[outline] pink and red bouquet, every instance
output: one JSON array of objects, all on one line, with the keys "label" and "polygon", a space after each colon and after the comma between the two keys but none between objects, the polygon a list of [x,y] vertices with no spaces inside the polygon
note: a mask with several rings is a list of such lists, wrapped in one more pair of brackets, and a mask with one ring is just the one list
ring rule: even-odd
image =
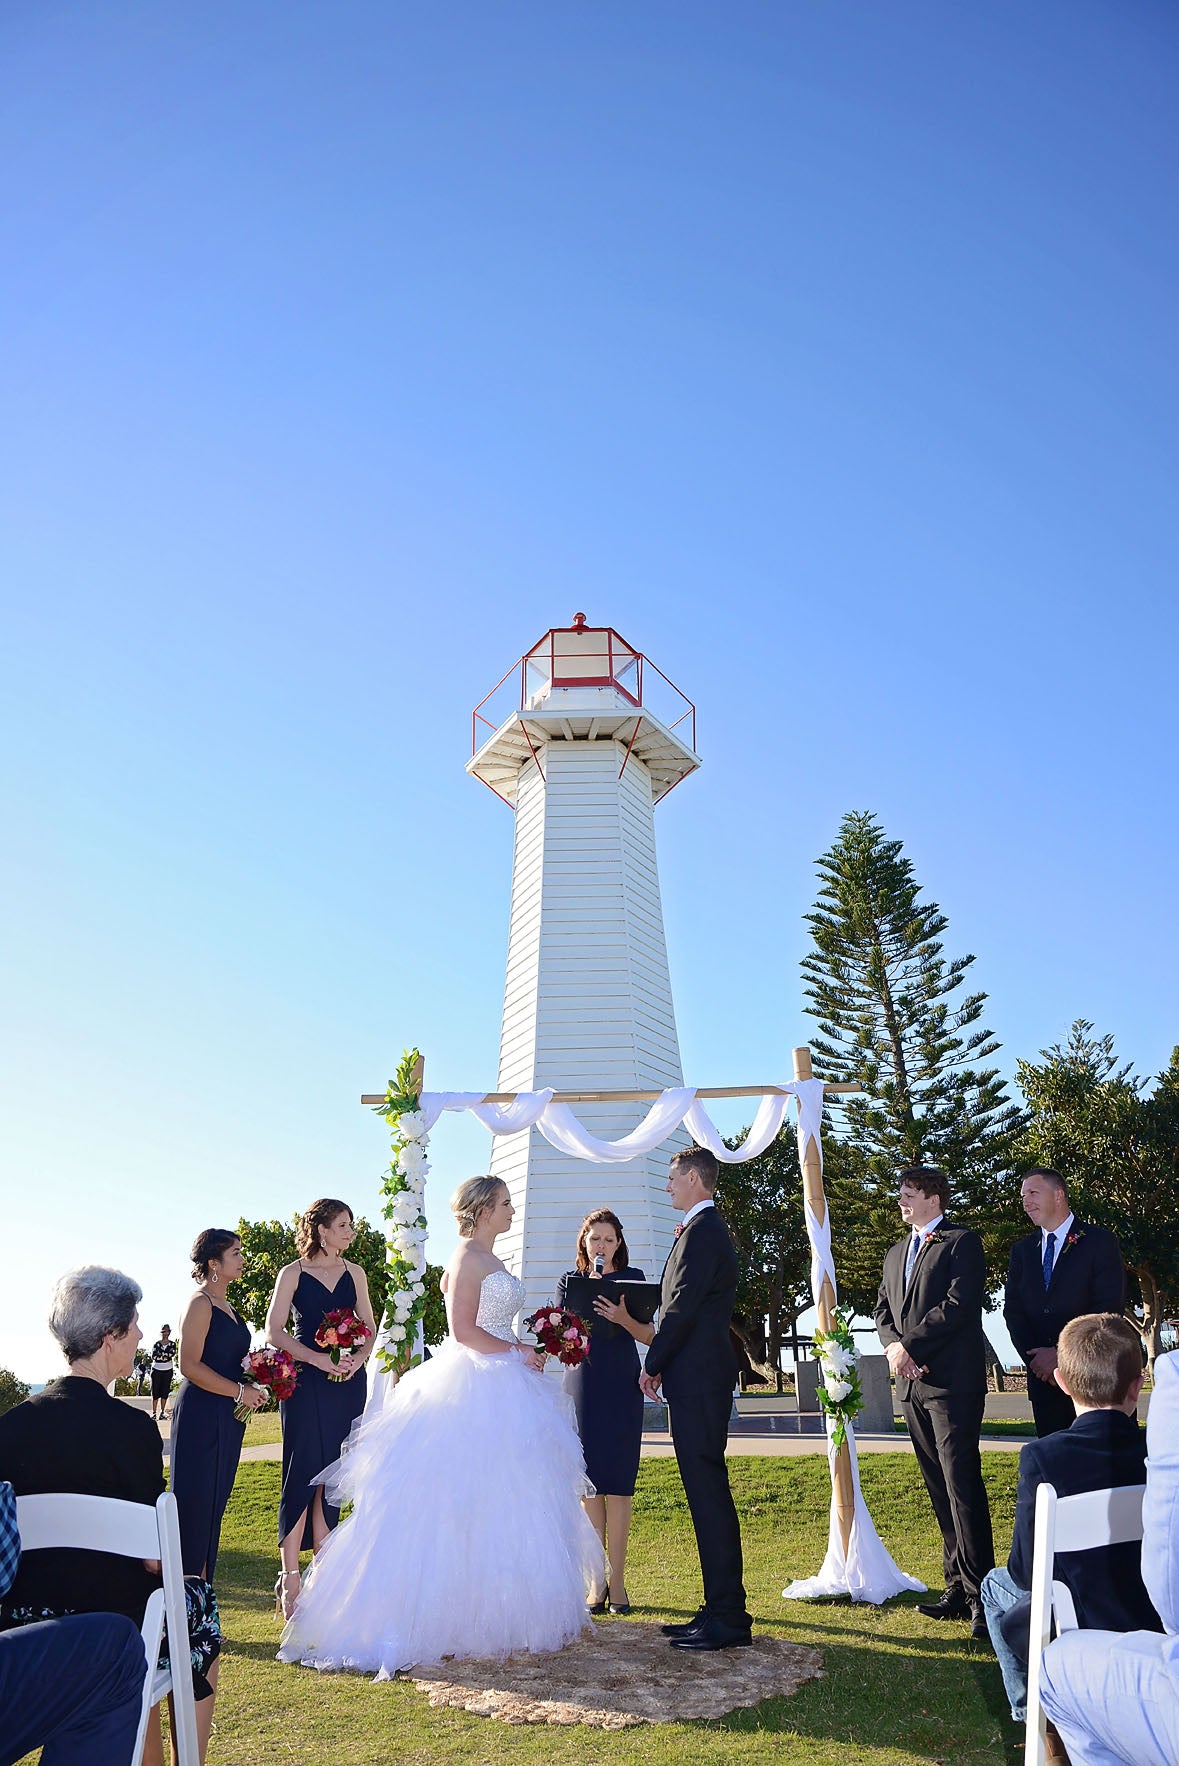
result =
[{"label": "pink and red bouquet", "polygon": [[580,1364],[588,1355],[590,1343],[589,1328],[583,1319],[569,1311],[552,1307],[540,1309],[524,1321],[526,1326],[536,1336],[540,1350],[547,1355],[555,1356],[561,1364],[572,1367]]},{"label": "pink and red bouquet", "polygon": [[[293,1359],[287,1351],[270,1346],[249,1351],[242,1361],[242,1369],[248,1381],[266,1391],[270,1402],[279,1402],[290,1398],[294,1393],[297,1377],[296,1367]],[[241,1420],[245,1420],[253,1413],[249,1407],[237,1406],[234,1414]]]},{"label": "pink and red bouquet", "polygon": [[[338,1365],[343,1354],[366,1342],[372,1334],[369,1327],[352,1308],[341,1308],[326,1313],[314,1338],[316,1346],[328,1352],[334,1365]],[[327,1376],[338,1381],[348,1376],[335,1374]]]}]

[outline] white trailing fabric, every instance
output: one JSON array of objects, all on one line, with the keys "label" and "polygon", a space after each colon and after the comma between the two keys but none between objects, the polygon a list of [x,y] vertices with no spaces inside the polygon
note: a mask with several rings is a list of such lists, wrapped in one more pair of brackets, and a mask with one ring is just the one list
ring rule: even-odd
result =
[{"label": "white trailing fabric", "polygon": [[854,1495],[854,1509],[848,1549],[845,1555],[834,1499],[835,1448],[830,1438],[832,1425],[828,1418],[828,1456],[833,1484],[827,1551],[819,1572],[813,1577],[793,1581],[782,1591],[785,1599],[800,1599],[849,1595],[853,1600],[878,1605],[904,1591],[925,1591],[926,1584],[900,1570],[878,1536],[862,1495],[858,1472],[858,1459],[853,1426],[846,1425],[847,1450],[850,1455]]},{"label": "white trailing fabric", "polygon": [[[847,1451],[850,1457],[854,1497],[853,1517],[846,1554],[838,1521],[835,1498],[835,1448],[832,1438],[834,1424],[829,1415],[826,1419],[828,1461],[833,1483],[827,1552],[817,1576],[793,1581],[783,1591],[784,1598],[795,1599],[848,1595],[854,1600],[878,1605],[903,1591],[923,1591],[926,1585],[899,1569],[879,1537],[863,1499],[858,1472],[858,1459],[853,1425],[846,1424]],[[817,1307],[824,1279],[829,1279],[833,1299],[838,1292],[832,1254],[829,1210],[820,1222],[806,1199],[804,1189],[804,1212],[811,1248],[811,1282],[813,1299]],[[808,1140],[813,1139],[822,1165],[822,1139],[823,1081],[799,1081],[795,1088],[799,1103],[798,1142],[800,1169],[804,1164]]]},{"label": "white trailing fabric", "polygon": [[[789,1082],[762,1097],[752,1125],[744,1141],[735,1149],[727,1148],[692,1086],[666,1089],[636,1127],[617,1141],[606,1141],[588,1132],[567,1104],[553,1102],[552,1089],[520,1094],[509,1105],[485,1105],[479,1093],[422,1093],[418,1104],[429,1130],[445,1111],[469,1112],[495,1135],[518,1133],[534,1126],[555,1147],[568,1155],[594,1163],[621,1163],[656,1149],[683,1123],[699,1145],[706,1146],[724,1163],[742,1163],[757,1156],[769,1146],[783,1126],[791,1095],[797,1097],[817,1138],[822,1111],[822,1081]],[[814,1087],[818,1087],[818,1115],[811,1101]]]}]

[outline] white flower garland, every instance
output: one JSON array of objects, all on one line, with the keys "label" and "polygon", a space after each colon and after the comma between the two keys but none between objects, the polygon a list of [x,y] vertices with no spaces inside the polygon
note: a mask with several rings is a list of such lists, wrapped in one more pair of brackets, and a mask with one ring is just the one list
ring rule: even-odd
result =
[{"label": "white flower garland", "polygon": [[429,1135],[417,1092],[412,1089],[417,1050],[406,1051],[379,1111],[391,1125],[393,1158],[382,1185],[386,1201],[382,1212],[390,1223],[386,1255],[389,1273],[383,1343],[379,1351],[382,1366],[390,1373],[402,1374],[420,1358],[415,1353],[419,1322],[425,1312],[427,1223],[424,1210],[425,1181],[430,1169],[427,1154]]}]

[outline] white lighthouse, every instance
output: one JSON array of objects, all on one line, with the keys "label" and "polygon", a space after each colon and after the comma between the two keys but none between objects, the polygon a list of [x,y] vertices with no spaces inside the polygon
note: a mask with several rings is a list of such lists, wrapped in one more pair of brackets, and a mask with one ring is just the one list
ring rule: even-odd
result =
[{"label": "white lighthouse", "polygon": [[[509,940],[498,1077],[500,1091],[661,1089],[682,1083],[656,858],[653,807],[697,766],[694,708],[653,664],[610,628],[589,627],[580,613],[570,628],[552,628],[520,661],[474,713],[471,772],[514,808],[516,818]],[[688,1141],[682,1129],[657,1151],[624,1164],[587,1165],[557,1151],[535,1130],[494,1139],[490,1170],[508,1183],[517,1212],[503,1256],[526,1283],[529,1308],[551,1297],[558,1274],[572,1266],[578,1225],[589,1208],[611,1206],[624,1224],[632,1262],[657,1280],[671,1242],[675,1218],[664,1189],[668,1157]],[[598,1137],[615,1140],[637,1125],[648,1105],[579,1103],[576,1114]]]}]

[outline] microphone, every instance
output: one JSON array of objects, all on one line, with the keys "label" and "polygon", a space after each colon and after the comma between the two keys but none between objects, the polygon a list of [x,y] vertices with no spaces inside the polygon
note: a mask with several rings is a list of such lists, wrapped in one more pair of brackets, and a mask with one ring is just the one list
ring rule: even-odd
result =
[{"label": "microphone", "polygon": [[604,1272],[604,1256],[600,1254],[594,1258],[594,1270],[596,1275],[600,1277]]}]

